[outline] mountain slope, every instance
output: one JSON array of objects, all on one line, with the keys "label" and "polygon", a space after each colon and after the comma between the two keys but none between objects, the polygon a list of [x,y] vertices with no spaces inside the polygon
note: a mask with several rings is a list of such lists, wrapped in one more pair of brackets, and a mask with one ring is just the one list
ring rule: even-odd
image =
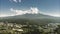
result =
[{"label": "mountain slope", "polygon": [[29,22],[30,24],[34,23],[32,24],[43,24],[50,23],[54,23],[59,22],[60,24],[60,17],[58,18],[59,17],[54,17],[46,15],[40,14],[26,14],[24,15],[20,15],[7,17],[2,18],[0,21],[6,21],[14,23],[18,23],[25,24],[27,22]]}]

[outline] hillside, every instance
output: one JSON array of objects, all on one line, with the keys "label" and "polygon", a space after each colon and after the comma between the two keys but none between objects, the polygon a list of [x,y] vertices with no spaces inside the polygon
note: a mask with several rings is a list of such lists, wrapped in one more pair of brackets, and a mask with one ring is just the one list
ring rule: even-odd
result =
[{"label": "hillside", "polygon": [[7,17],[1,17],[0,19],[1,23],[3,20],[3,22],[8,21],[8,22],[17,23],[26,24],[26,22],[29,22],[31,24],[41,24],[54,23],[60,23],[60,17],[54,17],[46,15],[40,14],[27,14],[23,15],[20,15]]}]

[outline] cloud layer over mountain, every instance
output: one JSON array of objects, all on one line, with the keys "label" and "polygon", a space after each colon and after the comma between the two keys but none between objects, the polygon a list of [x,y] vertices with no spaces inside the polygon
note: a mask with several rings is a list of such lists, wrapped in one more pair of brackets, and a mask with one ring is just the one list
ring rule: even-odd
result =
[{"label": "cloud layer over mountain", "polygon": [[0,17],[12,16],[19,15],[30,14],[39,14],[40,13],[41,14],[53,16],[58,17],[60,17],[60,15],[56,13],[57,14],[45,12],[40,11],[38,8],[34,7],[30,7],[30,9],[23,10],[13,9],[15,8],[10,8],[10,12],[11,10],[12,14],[0,14]]},{"label": "cloud layer over mountain", "polygon": [[28,10],[17,10],[16,8],[16,10],[12,8],[10,10],[16,14],[14,15],[18,15],[29,14],[38,14],[39,12],[38,8],[32,8],[32,7]]}]

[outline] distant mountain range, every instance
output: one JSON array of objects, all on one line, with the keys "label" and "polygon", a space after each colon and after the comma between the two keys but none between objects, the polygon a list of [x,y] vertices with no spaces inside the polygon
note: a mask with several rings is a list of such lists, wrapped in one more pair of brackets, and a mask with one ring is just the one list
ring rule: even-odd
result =
[{"label": "distant mountain range", "polygon": [[2,17],[1,16],[0,21],[6,21],[14,23],[18,23],[25,24],[23,23],[28,22],[32,24],[32,23],[35,24],[40,24],[53,23],[60,23],[60,17],[55,17],[46,15],[40,14],[23,14],[25,15],[20,15],[7,17]]}]

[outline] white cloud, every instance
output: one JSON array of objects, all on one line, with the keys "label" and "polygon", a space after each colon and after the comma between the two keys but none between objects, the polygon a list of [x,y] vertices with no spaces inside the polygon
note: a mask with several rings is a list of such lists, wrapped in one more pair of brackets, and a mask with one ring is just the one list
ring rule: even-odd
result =
[{"label": "white cloud", "polygon": [[14,15],[19,15],[30,14],[38,14],[38,13],[51,16],[58,17],[60,17],[60,14],[56,13],[49,12],[45,12],[41,11],[37,8],[34,8],[32,7],[28,10],[17,10],[16,8],[16,10],[12,8],[10,10],[16,14]]},{"label": "white cloud", "polygon": [[29,14],[38,14],[39,12],[38,8],[32,8],[32,7],[28,10],[17,10],[16,8],[16,10],[12,8],[10,10],[14,12],[16,14],[14,15],[18,15]]},{"label": "white cloud", "polygon": [[16,2],[21,2],[21,0],[9,0],[14,2],[18,3]]},{"label": "white cloud", "polygon": [[5,17],[12,16],[16,16],[13,14],[10,15],[6,14],[0,14],[0,17]]},{"label": "white cloud", "polygon": [[11,8],[10,11],[13,13],[9,14],[0,14],[0,17],[5,17],[12,16],[19,15],[30,14],[38,14],[39,12],[38,8],[32,8],[32,7],[28,10],[19,10]]},{"label": "white cloud", "polygon": [[17,2],[17,0],[12,0],[15,2]]},{"label": "white cloud", "polygon": [[47,11],[49,12],[45,12],[41,11],[37,8],[31,7],[31,8],[27,10],[28,9],[24,10],[20,10],[12,8],[9,10],[13,13],[9,14],[0,14],[0,17],[12,16],[19,15],[30,14],[36,14],[40,13],[41,14],[48,15],[56,17],[60,17],[60,13],[55,12],[57,13],[54,12],[54,13]]}]

